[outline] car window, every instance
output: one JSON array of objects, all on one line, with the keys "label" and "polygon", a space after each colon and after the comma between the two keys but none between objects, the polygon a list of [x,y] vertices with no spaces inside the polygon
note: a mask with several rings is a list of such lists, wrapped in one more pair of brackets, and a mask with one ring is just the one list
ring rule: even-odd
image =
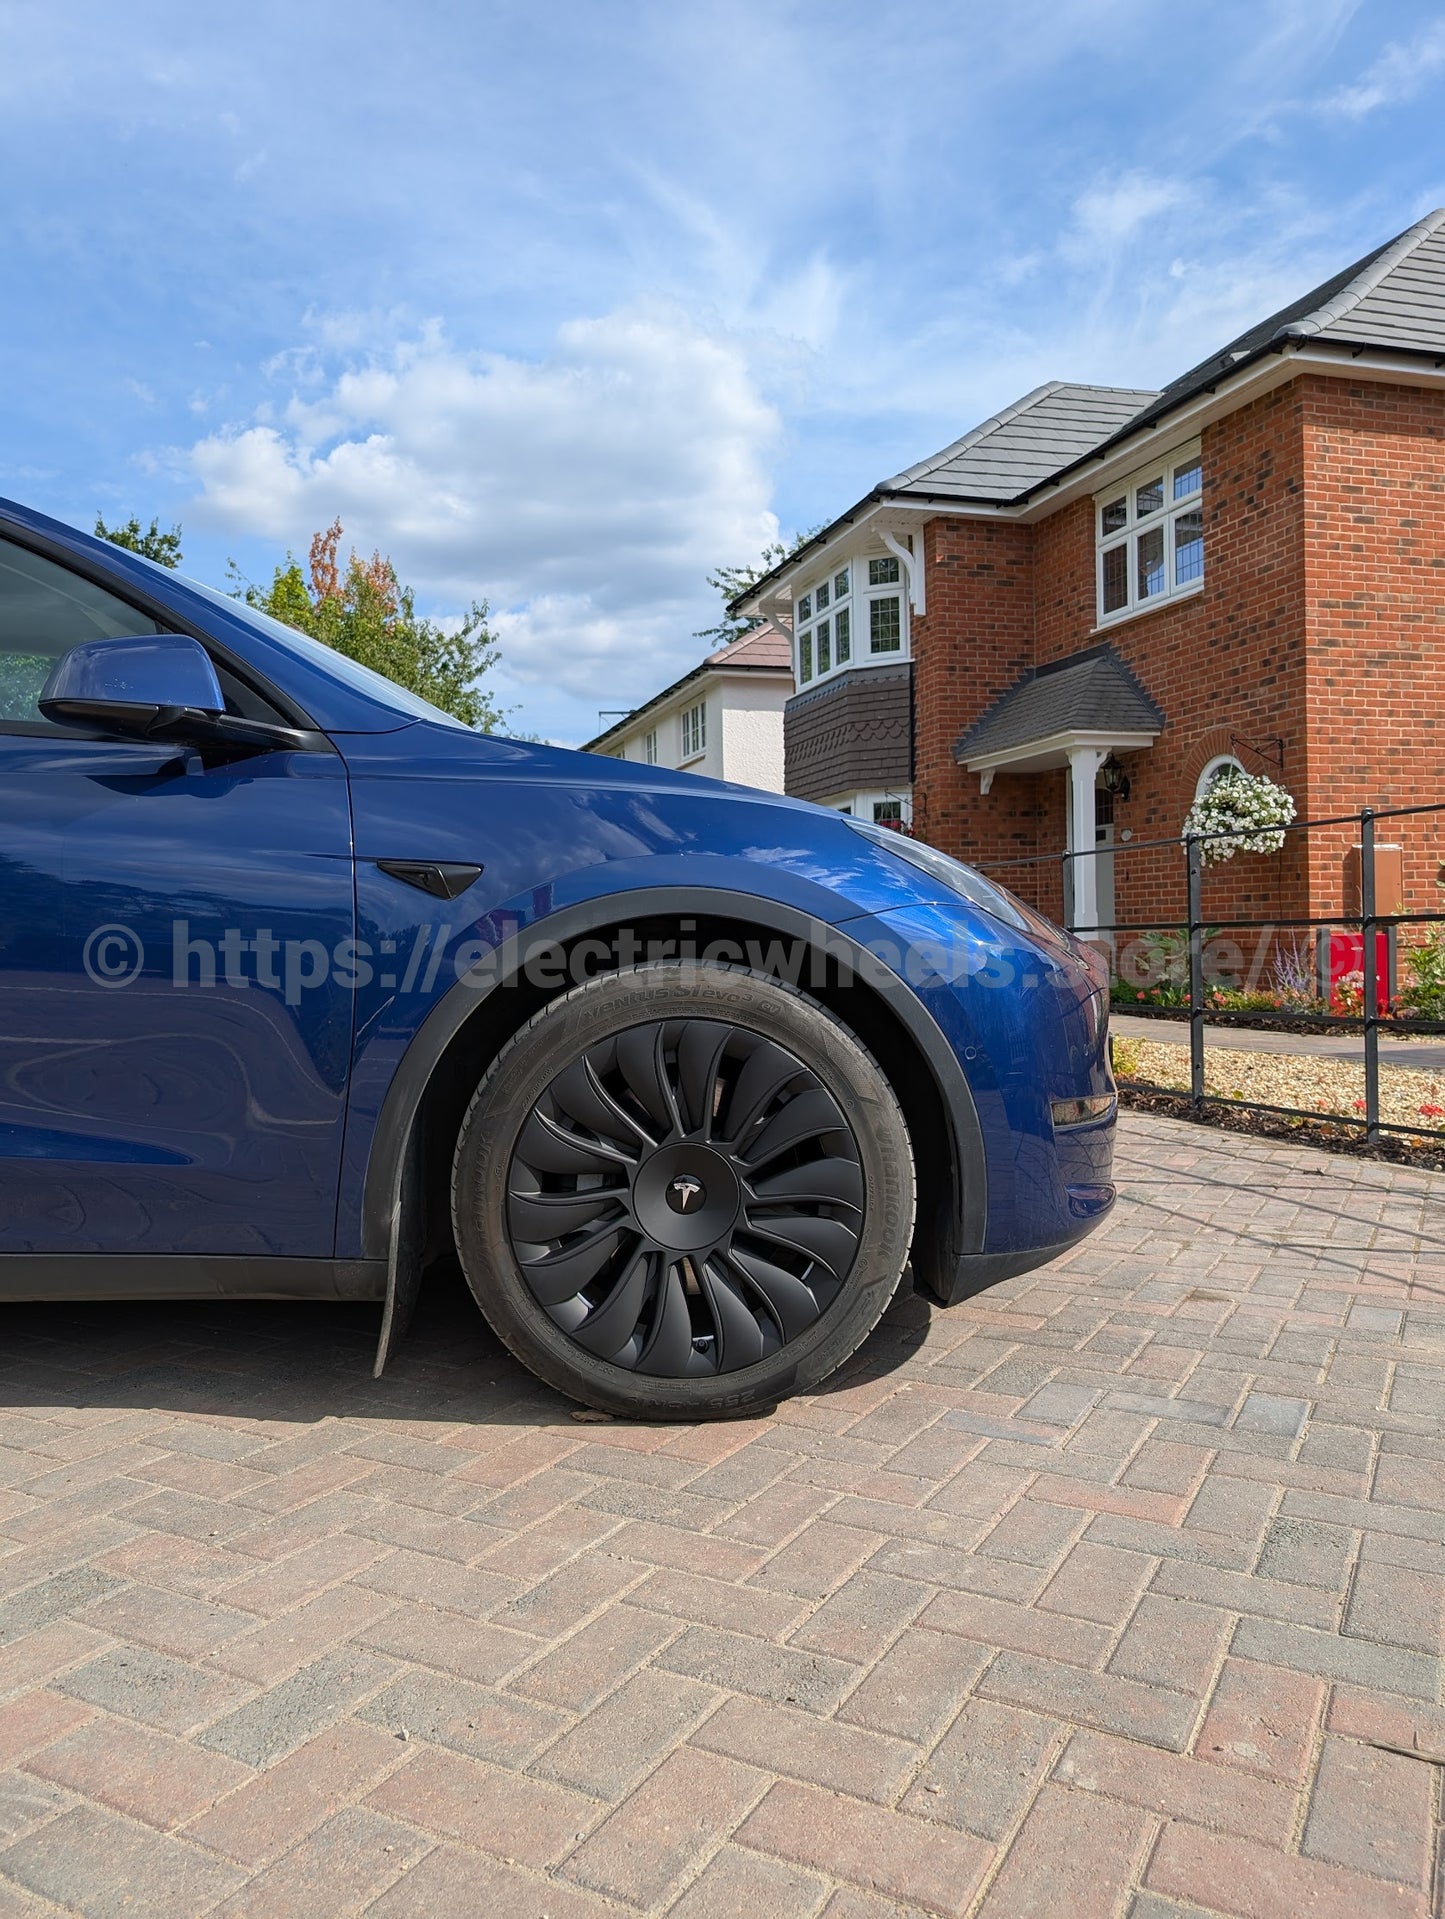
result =
[{"label": "car window", "polygon": [[50,560],[12,542],[0,538],[0,724],[46,726],[35,702],[56,659],[83,640],[160,632],[158,624],[121,599]]},{"label": "car window", "polygon": [[[156,633],[167,630],[127,601],[53,561],[11,541],[0,538],[0,730],[49,728],[38,708],[38,697],[55,660],[81,641]],[[224,661],[213,659],[229,713],[272,722],[283,717],[273,703],[245,682]]]}]

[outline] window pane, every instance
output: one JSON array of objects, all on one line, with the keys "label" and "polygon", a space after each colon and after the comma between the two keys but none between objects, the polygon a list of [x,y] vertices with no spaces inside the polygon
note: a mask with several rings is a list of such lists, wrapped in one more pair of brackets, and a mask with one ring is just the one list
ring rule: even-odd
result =
[{"label": "window pane", "polygon": [[835,600],[845,597],[849,591],[849,571],[845,568],[834,577],[833,586],[833,593]]},{"label": "window pane", "polygon": [[810,594],[804,594],[799,601],[796,615],[797,621],[806,622],[812,618],[812,598]]},{"label": "window pane", "polygon": [[1137,517],[1142,518],[1161,509],[1164,501],[1164,485],[1162,475],[1137,488],[1135,497]]},{"label": "window pane", "polygon": [[1196,457],[1188,464],[1175,469],[1173,481],[1173,496],[1176,500],[1184,498],[1200,490],[1202,483],[1202,469],[1200,459]]},{"label": "window pane", "polygon": [[836,613],[834,621],[835,656],[837,665],[842,665],[851,658],[851,618],[849,609],[843,608]]},{"label": "window pane", "polygon": [[873,654],[893,652],[901,650],[901,604],[897,595],[871,601],[870,606],[870,647]]},{"label": "window pane", "polygon": [[830,596],[829,585],[827,580],[819,583],[815,591],[814,598],[816,611],[820,612],[828,606]]},{"label": "window pane", "polygon": [[871,559],[868,564],[869,572],[869,584],[875,586],[897,583],[899,579],[899,562],[895,556],[879,559]]},{"label": "window pane", "polygon": [[1102,611],[1108,613],[1122,609],[1128,602],[1128,549],[1125,543],[1104,552],[1102,559]]},{"label": "window pane", "polygon": [[1203,577],[1202,508],[1188,509],[1174,517],[1175,585],[1180,586]]},{"label": "window pane", "polygon": [[900,800],[884,800],[872,802],[872,817],[875,823],[902,823],[902,804]]},{"label": "window pane", "polygon": [[1139,535],[1137,546],[1137,599],[1142,601],[1160,594],[1165,590],[1164,528],[1157,527]]},{"label": "window pane", "polygon": [[1107,504],[1101,509],[1101,530],[1104,535],[1120,531],[1127,525],[1128,511],[1126,498],[1121,498]]},{"label": "window pane", "polygon": [[815,640],[817,672],[821,675],[827,673],[831,667],[830,623],[825,618],[816,625],[814,636]]},{"label": "window pane", "polygon": [[55,562],[7,541],[0,541],[0,721],[46,725],[35,702],[58,658],[83,641],[148,634],[158,631],[155,621]]},{"label": "window pane", "polygon": [[806,633],[801,636],[799,643],[800,680],[806,684],[813,676],[813,666],[812,637],[811,633]]}]

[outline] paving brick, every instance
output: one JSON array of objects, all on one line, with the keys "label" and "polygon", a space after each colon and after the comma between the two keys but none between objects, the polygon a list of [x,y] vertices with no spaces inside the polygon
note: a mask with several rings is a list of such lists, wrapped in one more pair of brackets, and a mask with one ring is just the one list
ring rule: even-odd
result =
[{"label": "paving brick", "polygon": [[1052,1571],[1049,1567],[1036,1567],[1004,1559],[989,1559],[952,1546],[934,1545],[912,1538],[901,1538],[881,1547],[870,1564],[871,1571],[892,1573],[930,1584],[1025,1602],[1030,1602],[1047,1583]]},{"label": "paving brick", "polygon": [[453,1752],[421,1749],[370,1794],[366,1803],[374,1810],[462,1844],[538,1869],[557,1863],[595,1821],[601,1809],[596,1801],[558,1785],[495,1768]]},{"label": "paving brick", "polygon": [[415,1600],[469,1617],[483,1616],[516,1595],[516,1583],[495,1571],[457,1566],[436,1556],[398,1549],[354,1576],[354,1583],[398,1599]]},{"label": "paving brick", "polygon": [[815,1712],[829,1711],[856,1677],[856,1671],[837,1659],[705,1627],[692,1627],[656,1656],[658,1666],[699,1679],[720,1688],[798,1705]]},{"label": "paving brick", "polygon": [[1251,1391],[1247,1394],[1235,1421],[1235,1430],[1275,1434],[1294,1440],[1300,1435],[1310,1411],[1310,1401]]},{"label": "paving brick", "polygon": [[622,1525],[608,1540],[608,1553],[656,1567],[664,1567],[722,1581],[744,1580],[764,1562],[764,1549],[710,1535],[694,1535],[677,1528],[639,1520]]},{"label": "paving brick", "polygon": [[1108,1672],[1198,1698],[1206,1696],[1231,1636],[1234,1618],[1224,1611],[1151,1592],[1144,1598],[1105,1667]]},{"label": "paving brick", "polygon": [[839,1719],[926,1745],[951,1718],[992,1657],[992,1649],[954,1636],[917,1628],[905,1631],[836,1710]]},{"label": "paving brick", "polygon": [[[10,1844],[35,1827],[49,1820],[72,1804],[71,1795],[19,1770],[0,1775],[0,1848]],[[0,1916],[5,1915],[4,1886],[0,1881]]]},{"label": "paving brick", "polygon": [[65,1570],[0,1600],[0,1645],[75,1614],[123,1590],[123,1580],[89,1567],[79,1567]]},{"label": "paving brick", "polygon": [[126,1721],[100,1715],[31,1757],[27,1768],[39,1777],[165,1832],[184,1824],[251,1777],[250,1770],[237,1762]]},{"label": "paving brick", "polygon": [[406,1760],[409,1749],[385,1732],[351,1719],[320,1733],[230,1795],[190,1825],[186,1836],[251,1868],[259,1866],[292,1847],[342,1802]]},{"label": "paving brick", "polygon": [[1166,1825],[1145,1873],[1145,1885],[1167,1896],[1192,1901],[1242,1919],[1298,1919],[1302,1911],[1317,1919],[1424,1919],[1424,1908],[1419,1891],[1385,1885],[1382,1881],[1182,1823]]},{"label": "paving brick", "polygon": [[105,1552],[97,1563],[98,1570],[123,1579],[131,1579],[202,1598],[254,1570],[254,1564],[239,1554],[219,1549],[212,1545],[152,1531]]},{"label": "paving brick", "polygon": [[70,1666],[91,1658],[108,1643],[106,1636],[88,1625],[63,1619],[24,1635],[9,1644],[0,1644],[0,1699],[53,1678]]},{"label": "paving brick", "polygon": [[1053,1612],[1111,1627],[1120,1626],[1132,1613],[1153,1571],[1153,1561],[1146,1556],[1096,1545],[1086,1538],[1075,1545],[1035,1602],[1044,1612]]},{"label": "paving brick", "polygon": [[610,1802],[620,1798],[629,1786],[681,1742],[718,1702],[717,1690],[688,1678],[645,1667],[544,1752],[532,1770]]},{"label": "paving brick", "polygon": [[89,1705],[177,1734],[185,1734],[248,1699],[253,1689],[243,1681],[145,1648],[113,1647],[83,1665],[71,1669],[55,1682],[56,1689]]},{"label": "paving brick", "polygon": [[472,1852],[441,1846],[425,1857],[367,1909],[367,1919],[490,1919],[593,1919],[616,1919],[617,1908],[583,1891]]},{"label": "paving brick", "polygon": [[1007,1834],[1032,1796],[1065,1734],[1057,1722],[989,1699],[967,1703],[903,1800],[904,1809],[923,1818],[946,1823],[996,1842]]},{"label": "paving brick", "polygon": [[740,1586],[687,1573],[665,1570],[656,1572],[630,1595],[634,1605],[700,1625],[720,1627],[769,1639],[780,1638],[803,1619],[809,1608],[793,1594],[764,1591],[752,1586]]},{"label": "paving brick", "polygon": [[1434,1783],[1429,1765],[1363,1744],[1327,1736],[1323,1745],[1301,1849],[1309,1856],[1404,1884],[1424,1887],[1428,1882],[1431,1863]]},{"label": "paving brick", "polygon": [[1356,1536],[1351,1529],[1283,1516],[1275,1518],[1268,1528],[1256,1570],[1263,1578],[1311,1586],[1330,1593],[1344,1593],[1356,1553]]},{"label": "paving brick", "polygon": [[1046,1785],[1024,1821],[980,1909],[981,1919],[1017,1919],[1026,1914],[1048,1915],[1067,1911],[1071,1919],[1113,1919],[1142,1857],[1153,1822],[1136,1808]]},{"label": "paving brick", "polygon": [[753,1583],[768,1590],[814,1600],[822,1599],[851,1575],[873,1552],[882,1539],[856,1529],[819,1520],[812,1523],[796,1538],[767,1561],[753,1577]]},{"label": "paving brick", "polygon": [[328,1652],[197,1735],[200,1744],[256,1767],[267,1766],[332,1723],[385,1683],[395,1670],[394,1663],[368,1652],[351,1649]]},{"label": "paving brick", "polygon": [[1224,1664],[1194,1749],[1198,1757],[1256,1775],[1297,1784],[1303,1780],[1309,1765],[1316,1730],[1326,1690],[1318,1678],[1264,1664],[1230,1657]]},{"label": "paving brick", "polygon": [[1128,1390],[1115,1390],[1108,1393],[1104,1403],[1107,1410],[1140,1414],[1148,1418],[1183,1421],[1203,1426],[1224,1426],[1228,1420],[1228,1408],[1206,1402]]},{"label": "paving brick", "polygon": [[[575,1712],[584,1712],[683,1630],[677,1621],[621,1603],[588,1622],[512,1681],[510,1691]],[[513,1641],[528,1644],[517,1635],[508,1635]],[[506,1655],[516,1664],[516,1654]]]},{"label": "paving brick", "polygon": [[968,1833],[943,1831],[911,1816],[829,1794],[819,1789],[785,1782],[776,1784],[736,1833],[737,1843],[848,1882],[909,1907],[944,1915],[962,1915],[967,1909],[991,1859],[992,1847]]},{"label": "paving brick", "polygon": [[1305,1672],[1431,1701],[1436,1696],[1437,1662],[1421,1653],[1265,1620],[1242,1618],[1236,1628],[1231,1648],[1237,1656],[1290,1667]]},{"label": "paving brick", "polygon": [[428,1842],[408,1828],[360,1807],[347,1807],[330,1817],[286,1856],[261,1871],[215,1910],[215,1919],[315,1919],[319,1913],[355,1912],[372,1900],[428,1849]]},{"label": "paving brick", "polygon": [[767,1770],[886,1805],[893,1803],[917,1760],[912,1744],[759,1700],[731,1699],[691,1735],[691,1744]]},{"label": "paving brick", "polygon": [[360,1708],[358,1715],[373,1724],[505,1766],[524,1767],[548,1741],[556,1737],[569,1723],[566,1716],[550,1708],[438,1673],[416,1670],[402,1673]]},{"label": "paving brick", "polygon": [[826,1882],[817,1876],[732,1845],[725,1845],[668,1911],[668,1919],[739,1919],[739,1915],[765,1915],[767,1919],[809,1919],[818,1912],[826,1892]]},{"label": "paving brick", "polygon": [[85,1625],[106,1634],[183,1658],[209,1655],[237,1634],[254,1628],[255,1616],[213,1600],[195,1599],[154,1587],[134,1585],[123,1588],[84,1610]]},{"label": "paving brick", "polygon": [[1445,1607],[1445,1576],[1438,1570],[1427,1571],[1367,1562],[1359,1567],[1352,1587],[1344,1625],[1345,1634],[1384,1644],[1412,1648],[1422,1653],[1439,1653]]},{"label": "paving brick", "polygon": [[268,1685],[351,1638],[364,1638],[367,1629],[388,1611],[389,1602],[384,1596],[353,1586],[336,1586],[294,1609],[226,1642],[211,1655],[212,1665],[260,1685]]},{"label": "paving brick", "polygon": [[1259,1576],[1168,1558],[1160,1563],[1152,1582],[1153,1592],[1287,1623],[1323,1629],[1333,1628],[1338,1622],[1340,1596],[1319,1589],[1267,1580]]},{"label": "paving brick", "polygon": [[920,1583],[864,1569],[857,1572],[789,1636],[790,1645],[859,1663],[871,1663],[916,1616],[928,1599],[929,1589]]},{"label": "paving brick", "polygon": [[1297,1793],[1292,1785],[1270,1783],[1254,1775],[1245,1775],[1099,1733],[1075,1733],[1055,1769],[1055,1776],[1077,1791],[1098,1793],[1168,1817],[1230,1832],[1268,1844],[1287,1846],[1294,1826]]},{"label": "paving brick", "polygon": [[1099,1674],[1052,1663],[1024,1654],[1005,1652],[998,1656],[978,1685],[981,1695],[1011,1702],[1043,1714],[1118,1733],[1173,1751],[1182,1751],[1191,1733],[1197,1708],[1192,1700],[1110,1674]]},{"label": "paving brick", "polygon": [[938,1595],[925,1609],[918,1623],[929,1630],[951,1632],[986,1645],[1026,1652],[1080,1666],[1101,1664],[1112,1640],[1108,1629],[1098,1624],[979,1595],[946,1592]]},{"label": "paving brick", "polygon": [[89,1919],[127,1919],[138,1911],[150,1919],[192,1919],[234,1888],[242,1877],[236,1868],[178,1839],[132,1824],[98,1807],[75,1806],[0,1852],[0,1871],[27,1889]]},{"label": "paving brick", "polygon": [[687,1747],[668,1758],[568,1859],[561,1870],[564,1878],[633,1905],[647,1907],[660,1903],[673,1885],[733,1827],[766,1788],[767,1775],[723,1757]]}]

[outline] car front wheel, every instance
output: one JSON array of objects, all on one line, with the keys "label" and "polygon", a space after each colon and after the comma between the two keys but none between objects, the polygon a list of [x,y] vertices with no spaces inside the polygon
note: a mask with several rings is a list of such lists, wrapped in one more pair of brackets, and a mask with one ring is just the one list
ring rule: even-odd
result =
[{"label": "car front wheel", "polygon": [[755,973],[679,960],[597,977],[550,1003],[509,1041],[480,1083],[460,1130],[453,1171],[453,1219],[462,1267],[483,1314],[503,1342],[529,1368],[568,1396],[622,1416],[695,1420],[754,1412],[824,1379],[868,1336],[895,1292],[907,1258],[914,1216],[914,1168],[904,1119],[881,1069],[839,1020],[797,991]]}]

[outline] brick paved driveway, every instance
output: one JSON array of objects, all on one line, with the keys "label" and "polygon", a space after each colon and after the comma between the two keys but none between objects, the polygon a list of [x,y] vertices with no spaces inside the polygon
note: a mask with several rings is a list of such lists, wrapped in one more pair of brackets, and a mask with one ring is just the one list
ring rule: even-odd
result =
[{"label": "brick paved driveway", "polygon": [[402,1919],[596,1919],[613,1912],[875,1919],[898,1912],[1353,1919],[1428,1912],[1445,1733],[1437,1666],[1445,1553],[1445,1179],[1129,1116],[1122,1138],[1123,1200],[1110,1226],[1070,1259],[947,1314],[902,1300],[838,1386],[748,1425],[683,1430],[581,1422],[498,1353],[462,1300],[435,1297],[392,1378],[366,1378],[374,1315],[350,1307],[0,1308],[0,1919],[55,1913]]}]

